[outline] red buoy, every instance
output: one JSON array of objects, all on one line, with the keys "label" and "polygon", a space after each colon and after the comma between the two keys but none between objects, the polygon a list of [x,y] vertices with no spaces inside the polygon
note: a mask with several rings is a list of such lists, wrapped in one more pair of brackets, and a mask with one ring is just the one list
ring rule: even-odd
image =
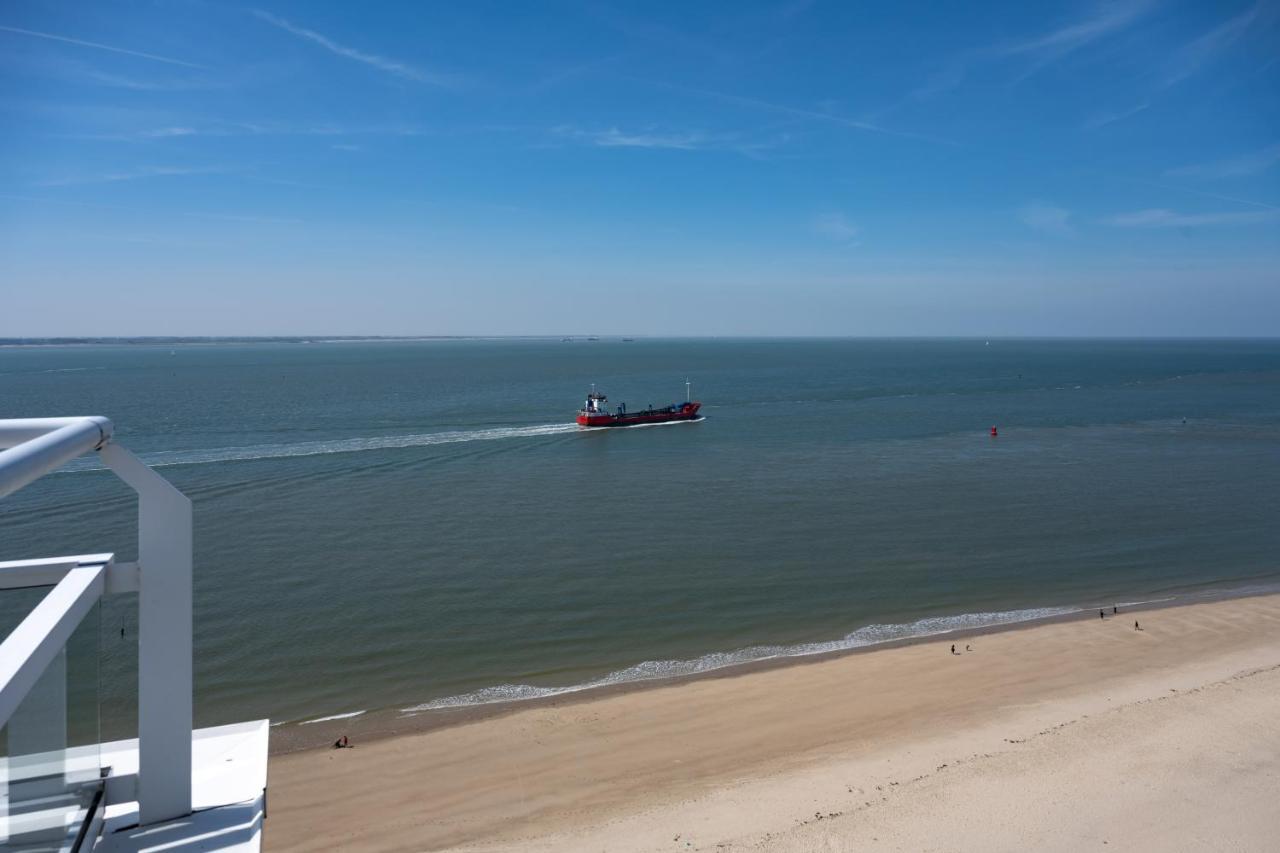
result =
[{"label": "red buoy", "polygon": [[997,437],[998,433],[997,426],[993,425],[990,430],[990,437]]}]

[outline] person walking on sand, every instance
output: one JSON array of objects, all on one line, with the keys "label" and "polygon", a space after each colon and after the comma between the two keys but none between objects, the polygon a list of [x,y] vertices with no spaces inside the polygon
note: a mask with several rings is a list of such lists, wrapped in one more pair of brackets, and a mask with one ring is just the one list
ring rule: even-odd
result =
[{"label": "person walking on sand", "polygon": [[951,647],[951,654],[956,654],[956,648],[954,644],[952,644]]},{"label": "person walking on sand", "polygon": [[1105,619],[1104,611],[1101,608],[1099,611],[1099,615],[1100,619]]},{"label": "person walking on sand", "polygon": [[1135,620],[1134,627],[1135,631],[1138,631],[1142,629],[1140,629],[1138,620]]}]

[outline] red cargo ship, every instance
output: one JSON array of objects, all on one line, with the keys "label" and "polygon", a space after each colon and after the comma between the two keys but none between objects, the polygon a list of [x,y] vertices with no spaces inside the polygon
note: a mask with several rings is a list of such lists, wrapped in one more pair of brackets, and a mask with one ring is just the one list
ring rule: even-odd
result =
[{"label": "red cargo ship", "polygon": [[588,427],[632,426],[680,421],[690,421],[699,419],[698,412],[702,403],[691,400],[690,383],[686,381],[687,402],[660,408],[650,408],[635,412],[627,412],[625,403],[619,405],[614,412],[607,411],[607,396],[596,392],[593,385],[591,393],[587,397],[583,409],[578,412],[576,420],[578,425]]}]

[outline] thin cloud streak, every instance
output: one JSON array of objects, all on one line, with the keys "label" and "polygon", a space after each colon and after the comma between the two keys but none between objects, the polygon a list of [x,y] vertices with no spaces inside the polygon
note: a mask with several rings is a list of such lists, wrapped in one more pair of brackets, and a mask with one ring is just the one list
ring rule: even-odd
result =
[{"label": "thin cloud streak", "polygon": [[1165,172],[1166,177],[1199,178],[1229,178],[1253,176],[1266,171],[1280,162],[1280,143],[1256,152],[1233,158],[1208,163],[1188,165],[1171,169]]},{"label": "thin cloud streak", "polygon": [[1023,80],[1055,62],[1099,40],[1124,30],[1145,14],[1153,4],[1151,0],[1135,0],[1096,16],[1065,26],[1046,34],[975,48],[961,53],[948,64],[932,74],[927,81],[914,89],[908,99],[922,101],[953,91],[963,85],[972,66],[1017,57],[1033,57],[1034,61],[1030,68],[1016,79],[1015,83]]},{"label": "thin cloud streak", "polygon": [[[121,211],[144,214],[158,214],[167,217],[173,214],[169,211],[158,211],[123,205],[98,203],[67,199],[53,199],[0,193],[0,199],[59,206],[68,206],[104,210]],[[303,220],[292,218],[283,218],[198,211],[178,211],[177,215],[192,218],[273,224],[301,224]]]},{"label": "thin cloud streak", "polygon": [[1162,87],[1167,88],[1191,76],[1212,60],[1221,52],[1236,42],[1253,24],[1262,9],[1262,3],[1258,2],[1250,8],[1228,20],[1193,41],[1174,54],[1171,67],[1162,82]]},{"label": "thin cloud streak", "polygon": [[1185,214],[1161,208],[1162,209],[1149,209],[1114,215],[1101,220],[1103,224],[1125,228],[1158,228],[1256,224],[1275,220],[1280,211],[1216,212],[1193,214]]},{"label": "thin cloud streak", "polygon": [[1150,8],[1151,0],[1139,0],[1121,6],[1108,9],[1105,13],[1064,27],[1044,35],[1011,43],[1000,48],[999,52],[1007,55],[1030,54],[1040,54],[1043,62],[1052,62],[1097,40],[1126,28]]},{"label": "thin cloud streak", "polygon": [[1138,180],[1131,180],[1132,183],[1175,192],[1180,192],[1223,201],[1266,209],[1280,211],[1280,206],[1262,202],[1200,190],[1170,185],[1157,182]]},{"label": "thin cloud streak", "polygon": [[829,113],[781,104],[750,97],[638,78],[628,78],[644,83],[701,97],[716,99],[724,102],[806,119],[830,123],[858,130],[950,146],[958,146],[958,143],[932,136],[894,129]]},{"label": "thin cloud streak", "polygon": [[860,229],[855,223],[851,222],[841,212],[831,212],[822,214],[815,218],[813,225],[815,232],[823,236],[841,243],[851,243],[860,234]]},{"label": "thin cloud streak", "polygon": [[615,127],[602,131],[585,131],[566,126],[554,128],[556,134],[586,141],[599,147],[644,148],[661,149],[696,150],[707,147],[710,141],[708,136],[700,132],[672,133],[659,133],[650,131],[636,132],[624,132]]},{"label": "thin cloud streak", "polygon": [[1098,130],[1102,128],[1128,119],[1150,108],[1150,101],[1145,101],[1135,106],[1118,113],[1109,113],[1096,116],[1085,122],[1084,129],[1089,130]]},{"label": "thin cloud streak", "polygon": [[362,63],[399,77],[444,88],[448,88],[457,85],[457,79],[450,75],[427,71],[405,63],[373,54],[369,54],[337,43],[320,33],[297,25],[262,10],[252,10],[252,14],[262,20],[298,37],[318,45],[339,56]]},{"label": "thin cloud streak", "polygon": [[240,123],[206,125],[197,123],[182,125],[163,126],[116,134],[71,134],[64,138],[115,141],[133,141],[183,137],[208,137],[212,138],[268,136],[309,136],[318,137],[373,136],[411,137],[441,134],[442,131],[406,125],[369,125],[293,124],[238,122]]},{"label": "thin cloud streak", "polygon": [[636,131],[624,131],[614,127],[604,130],[586,130],[569,125],[562,125],[549,130],[557,136],[602,148],[623,148],[689,151],[725,151],[756,159],[762,159],[770,152],[787,143],[790,138],[785,135],[772,139],[749,139],[745,134],[737,133],[712,134],[700,130],[682,131],[662,131],[650,128]]},{"label": "thin cloud streak", "polygon": [[1054,236],[1069,236],[1075,232],[1070,222],[1071,213],[1067,210],[1051,204],[1037,201],[1022,207],[1018,212],[1019,219],[1026,225],[1034,230]]},{"label": "thin cloud streak", "polygon": [[0,25],[0,31],[24,35],[39,38],[146,59],[153,61],[201,70],[210,70],[205,66],[173,58],[59,35]]},{"label": "thin cloud streak", "polygon": [[170,177],[226,173],[227,169],[218,167],[200,168],[159,166],[141,168],[126,172],[116,172],[87,176],[76,176],[36,182],[34,186],[55,187],[102,183],[112,183],[159,177]]}]

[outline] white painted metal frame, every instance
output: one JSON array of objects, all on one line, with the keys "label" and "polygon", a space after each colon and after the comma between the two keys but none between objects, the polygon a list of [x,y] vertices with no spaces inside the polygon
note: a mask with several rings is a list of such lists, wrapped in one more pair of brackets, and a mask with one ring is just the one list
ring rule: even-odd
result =
[{"label": "white painted metal frame", "polygon": [[0,588],[32,585],[32,580],[58,584],[0,646],[0,724],[6,721],[95,600],[105,593],[137,590],[139,594],[139,763],[138,784],[139,822],[145,826],[192,813],[192,510],[190,500],[126,449],[112,442],[113,427],[106,417],[0,420],[0,498],[8,495],[90,450],[139,495],[139,562],[114,566],[109,558],[97,563],[74,557],[0,564]]},{"label": "white painted metal frame", "polygon": [[0,645],[0,721],[7,722],[27,694],[67,642],[85,615],[103,594],[105,569],[102,564],[75,567],[46,595]]}]

